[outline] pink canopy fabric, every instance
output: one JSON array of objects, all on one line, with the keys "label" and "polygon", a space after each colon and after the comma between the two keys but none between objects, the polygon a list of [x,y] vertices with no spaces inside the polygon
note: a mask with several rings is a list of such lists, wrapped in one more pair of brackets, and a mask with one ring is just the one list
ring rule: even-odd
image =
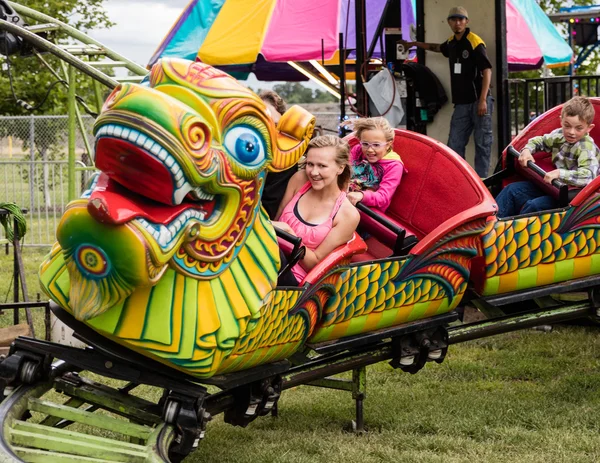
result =
[{"label": "pink canopy fabric", "polygon": [[[338,48],[339,14],[339,2],[315,2],[292,0],[276,2],[271,23],[278,27],[270,27],[265,38],[261,51],[267,61],[286,61],[293,55],[296,61],[304,61],[312,59],[319,59],[320,55],[314,56],[314,50],[323,47],[323,54],[326,59],[330,59]],[[288,34],[293,29],[295,34]],[[320,31],[320,34],[315,34],[315,31]]]},{"label": "pink canopy fabric", "polygon": [[[268,67],[269,77],[280,77],[273,69],[283,66],[297,73],[287,65],[287,61],[328,60],[334,57],[339,47],[339,32],[344,34],[344,49],[356,49],[355,16],[355,0],[191,0],[177,21],[167,34],[150,60],[149,67],[162,57],[175,57],[194,59],[231,70],[256,72]],[[371,44],[386,4],[386,0],[365,0],[366,22],[366,43]],[[414,26],[414,15],[411,0],[401,0],[402,35],[406,39],[410,39],[410,33]],[[383,54],[377,41],[372,56],[377,57]]]},{"label": "pink canopy fabric", "polygon": [[539,68],[544,63],[549,67],[555,67],[566,66],[572,61],[573,51],[535,0],[506,0],[507,47],[507,57],[510,71]]},{"label": "pink canopy fabric", "polygon": [[534,36],[525,19],[510,1],[506,1],[506,8],[507,40],[507,59],[512,68],[539,68],[542,64],[543,60],[543,56]]}]

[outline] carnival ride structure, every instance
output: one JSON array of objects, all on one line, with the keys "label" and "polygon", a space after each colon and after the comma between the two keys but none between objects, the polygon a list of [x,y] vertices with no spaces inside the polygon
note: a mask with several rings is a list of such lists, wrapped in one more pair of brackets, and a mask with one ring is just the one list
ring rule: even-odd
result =
[{"label": "carnival ride structure", "polygon": [[[401,153],[408,171],[385,214],[361,206],[361,228],[371,236],[364,242],[358,234],[311,270],[298,287],[277,287],[280,245],[289,248],[292,262],[302,256],[302,242],[274,230],[259,202],[267,174],[293,166],[305,150],[314,126],[314,117],[299,107],[291,107],[275,126],[259,98],[227,74],[208,65],[179,59],[160,59],[142,84],[116,85],[95,124],[95,164],[100,172],[81,199],[71,202],[60,223],[55,246],[40,267],[40,279],[54,313],[88,345],[82,349],[29,338],[18,338],[0,367],[0,382],[6,397],[0,405],[0,461],[75,461],[86,458],[115,461],[179,461],[196,448],[211,417],[222,412],[226,422],[243,427],[261,415],[275,412],[281,391],[303,384],[333,385],[332,375],[353,370],[355,384],[338,387],[353,391],[357,412],[357,428],[361,429],[365,366],[386,360],[404,371],[415,373],[429,362],[442,362],[450,344],[536,325],[597,315],[600,256],[598,249],[598,178],[569,201],[559,183],[552,192],[565,201],[559,209],[498,220],[495,203],[487,187],[498,187],[511,176],[524,175],[509,158],[503,170],[482,183],[465,161],[444,145],[423,135],[397,129],[393,149]],[[481,308],[490,318],[478,323],[450,326],[466,302]],[[549,124],[558,124],[557,109],[536,119],[525,131],[528,136],[546,131]],[[131,393],[141,384],[160,388],[163,396],[155,403]],[[588,292],[580,302],[566,302],[554,295],[571,291]],[[102,377],[128,381],[121,389],[101,382]],[[93,76],[89,65],[74,58],[70,64]],[[0,21],[0,27],[19,35],[21,31]],[[111,430],[117,437],[98,436],[99,430]],[[42,419],[31,420],[31,411],[41,413]],[[36,45],[52,51],[41,38]]]}]

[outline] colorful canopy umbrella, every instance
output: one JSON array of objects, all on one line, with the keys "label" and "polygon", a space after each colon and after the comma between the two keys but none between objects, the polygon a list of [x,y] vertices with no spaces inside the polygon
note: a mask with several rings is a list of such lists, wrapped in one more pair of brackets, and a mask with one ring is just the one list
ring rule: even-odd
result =
[{"label": "colorful canopy umbrella", "polygon": [[[355,0],[191,0],[150,59],[149,67],[162,57],[176,57],[199,60],[217,66],[243,80],[251,71],[261,80],[302,80],[306,78],[288,64],[289,61],[338,60],[339,32],[343,33],[344,49],[356,48],[355,13]],[[550,67],[567,65],[571,62],[572,50],[534,0],[506,0],[508,60],[509,71],[538,68],[544,62]],[[366,0],[366,47],[371,44],[386,4],[386,0]],[[414,0],[401,0],[401,26],[403,39],[414,40],[415,18]],[[381,44],[377,41],[372,57],[382,57]]]},{"label": "colorful canopy umbrella", "polygon": [[506,0],[507,47],[507,57],[510,71],[515,71],[538,68],[544,63],[549,67],[557,67],[569,65],[572,59],[573,51],[535,0]]},{"label": "colorful canopy umbrella", "polygon": [[[161,57],[178,57],[199,60],[234,73],[253,72],[265,80],[286,80],[286,76],[297,78],[297,72],[288,65],[288,61],[330,60],[335,57],[339,47],[339,32],[344,34],[344,49],[356,48],[355,17],[355,1],[349,0],[192,0],[162,42],[150,60],[150,66]],[[366,35],[367,47],[371,44],[387,0],[366,0]],[[412,0],[401,0],[402,33],[404,38],[410,39],[410,30],[415,27]],[[373,53],[374,58],[382,56],[382,51],[378,42]]]}]

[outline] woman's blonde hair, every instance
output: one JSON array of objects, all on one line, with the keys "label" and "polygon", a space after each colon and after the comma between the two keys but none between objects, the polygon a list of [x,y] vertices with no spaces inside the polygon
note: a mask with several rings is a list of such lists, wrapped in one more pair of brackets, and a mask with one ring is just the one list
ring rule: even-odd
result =
[{"label": "woman's blonde hair", "polygon": [[[338,187],[343,190],[345,189],[351,177],[350,150],[348,143],[337,136],[331,135],[323,135],[313,138],[309,143],[306,152],[308,152],[312,148],[319,148],[334,147],[336,152],[335,162],[340,166],[344,167],[344,169],[337,179]],[[305,156],[299,168],[304,168],[306,161]]]},{"label": "woman's blonde hair", "polygon": [[[374,117],[370,118],[364,118],[356,119],[353,123],[353,127],[356,133],[356,137],[360,140],[362,136],[363,132],[371,130],[381,130],[384,134],[385,138],[387,142],[393,142],[395,134],[394,130],[386,119],[382,117]],[[391,145],[390,148],[391,151]]]}]

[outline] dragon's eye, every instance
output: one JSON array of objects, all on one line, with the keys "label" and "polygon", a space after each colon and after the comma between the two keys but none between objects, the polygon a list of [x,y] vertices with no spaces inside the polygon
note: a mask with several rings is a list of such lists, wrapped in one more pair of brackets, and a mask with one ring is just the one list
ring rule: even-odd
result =
[{"label": "dragon's eye", "polygon": [[250,166],[255,166],[263,162],[266,156],[266,152],[263,139],[254,129],[248,126],[237,126],[228,131],[225,136],[224,145],[228,152],[241,163]]}]

